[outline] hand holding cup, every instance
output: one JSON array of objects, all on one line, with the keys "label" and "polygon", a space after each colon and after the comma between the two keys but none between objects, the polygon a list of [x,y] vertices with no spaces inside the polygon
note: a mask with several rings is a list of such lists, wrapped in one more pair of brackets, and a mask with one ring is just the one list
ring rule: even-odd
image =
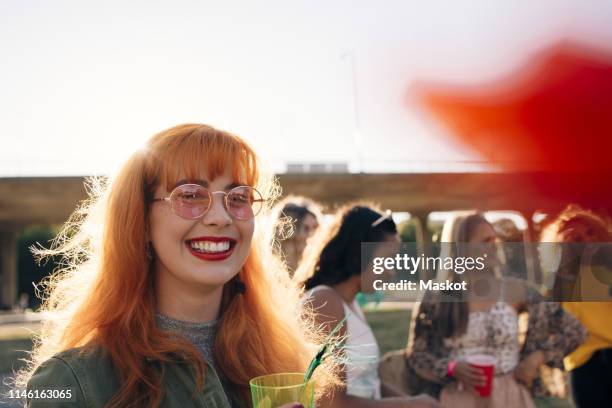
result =
[{"label": "hand holding cup", "polygon": [[484,386],[486,383],[486,377],[481,369],[470,365],[467,361],[462,360],[457,362],[454,369],[454,376],[457,380],[461,381],[464,385],[472,389],[478,386]]}]

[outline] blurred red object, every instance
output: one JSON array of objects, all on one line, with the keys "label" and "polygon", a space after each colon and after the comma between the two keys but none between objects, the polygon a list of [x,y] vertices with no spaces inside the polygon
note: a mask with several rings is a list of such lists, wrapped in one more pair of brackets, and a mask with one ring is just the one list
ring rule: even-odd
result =
[{"label": "blurred red object", "polygon": [[450,127],[454,134],[473,147],[491,161],[516,169],[526,165],[551,170],[583,170],[612,169],[612,55],[570,43],[562,43],[539,54],[518,72],[497,82],[473,87],[455,87],[419,83],[415,88],[418,95],[428,109]]},{"label": "blurred red object", "polygon": [[[429,111],[450,128],[451,132],[486,158],[507,171],[523,171],[536,169],[544,172],[583,173],[592,188],[607,189],[606,199],[612,195],[612,186],[609,181],[612,177],[612,52],[598,50],[567,41],[558,44],[536,55],[526,65],[510,76],[488,84],[461,87],[418,82],[411,90]],[[553,189],[542,186],[547,193],[559,193]]]}]

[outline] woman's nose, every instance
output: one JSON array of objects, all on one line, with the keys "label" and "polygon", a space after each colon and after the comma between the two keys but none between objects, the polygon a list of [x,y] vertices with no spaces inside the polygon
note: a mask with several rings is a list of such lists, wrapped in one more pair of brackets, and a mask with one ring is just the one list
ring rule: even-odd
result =
[{"label": "woman's nose", "polygon": [[202,218],[201,221],[206,225],[221,227],[231,224],[233,220],[231,216],[227,210],[225,206],[225,196],[222,194],[214,194],[211,201],[211,206],[207,212]]}]

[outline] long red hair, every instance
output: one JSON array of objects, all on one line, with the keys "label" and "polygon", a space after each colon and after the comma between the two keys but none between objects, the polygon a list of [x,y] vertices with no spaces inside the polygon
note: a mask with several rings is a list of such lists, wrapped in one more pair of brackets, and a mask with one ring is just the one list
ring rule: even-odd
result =
[{"label": "long red hair", "polygon": [[[239,137],[205,125],[187,124],[171,128],[152,137],[144,148],[134,154],[110,183],[94,182],[90,185],[91,199],[75,212],[56,240],[52,250],[38,250],[39,255],[64,255],[62,268],[45,282],[44,320],[41,334],[35,345],[28,368],[19,375],[17,383],[23,386],[37,367],[53,355],[69,348],[99,346],[108,351],[119,374],[122,386],[108,405],[113,407],[138,406],[157,406],[163,399],[162,381],[158,373],[147,364],[148,359],[167,361],[178,356],[194,363],[197,387],[202,387],[205,374],[203,361],[199,353],[189,342],[158,329],[155,319],[156,303],[151,262],[145,253],[149,205],[152,193],[160,185],[166,185],[168,192],[180,178],[195,179],[203,170],[212,180],[230,165],[236,181],[254,186],[271,202],[278,194],[278,187],[273,178],[263,171],[253,150]],[[318,338],[308,311],[302,310],[299,300],[300,291],[289,278],[281,263],[272,253],[266,230],[257,225],[248,259],[239,274],[247,289],[244,294],[237,296],[231,284],[224,288],[220,324],[216,339],[217,365],[241,399],[250,404],[248,380],[263,374],[279,372],[303,372],[316,351]],[[319,391],[324,392],[334,381],[333,368],[324,366],[319,372]]]}]

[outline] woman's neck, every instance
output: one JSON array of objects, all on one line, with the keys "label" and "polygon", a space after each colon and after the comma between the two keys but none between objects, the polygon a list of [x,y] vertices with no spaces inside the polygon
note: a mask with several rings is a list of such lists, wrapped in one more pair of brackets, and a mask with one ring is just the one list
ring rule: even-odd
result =
[{"label": "woman's neck", "polygon": [[480,280],[493,281],[497,280],[497,277],[493,268],[488,268],[481,271],[475,270],[468,272],[462,280],[466,280],[473,283]]},{"label": "woman's neck", "polygon": [[345,281],[331,286],[340,296],[348,305],[352,304],[356,296],[360,289],[354,284],[353,279],[349,279]]},{"label": "woman's neck", "polygon": [[173,319],[187,322],[202,323],[216,320],[219,316],[221,302],[223,290],[223,286],[195,286],[179,280],[167,273],[158,273],[156,277],[155,291],[156,297],[157,312]]}]

